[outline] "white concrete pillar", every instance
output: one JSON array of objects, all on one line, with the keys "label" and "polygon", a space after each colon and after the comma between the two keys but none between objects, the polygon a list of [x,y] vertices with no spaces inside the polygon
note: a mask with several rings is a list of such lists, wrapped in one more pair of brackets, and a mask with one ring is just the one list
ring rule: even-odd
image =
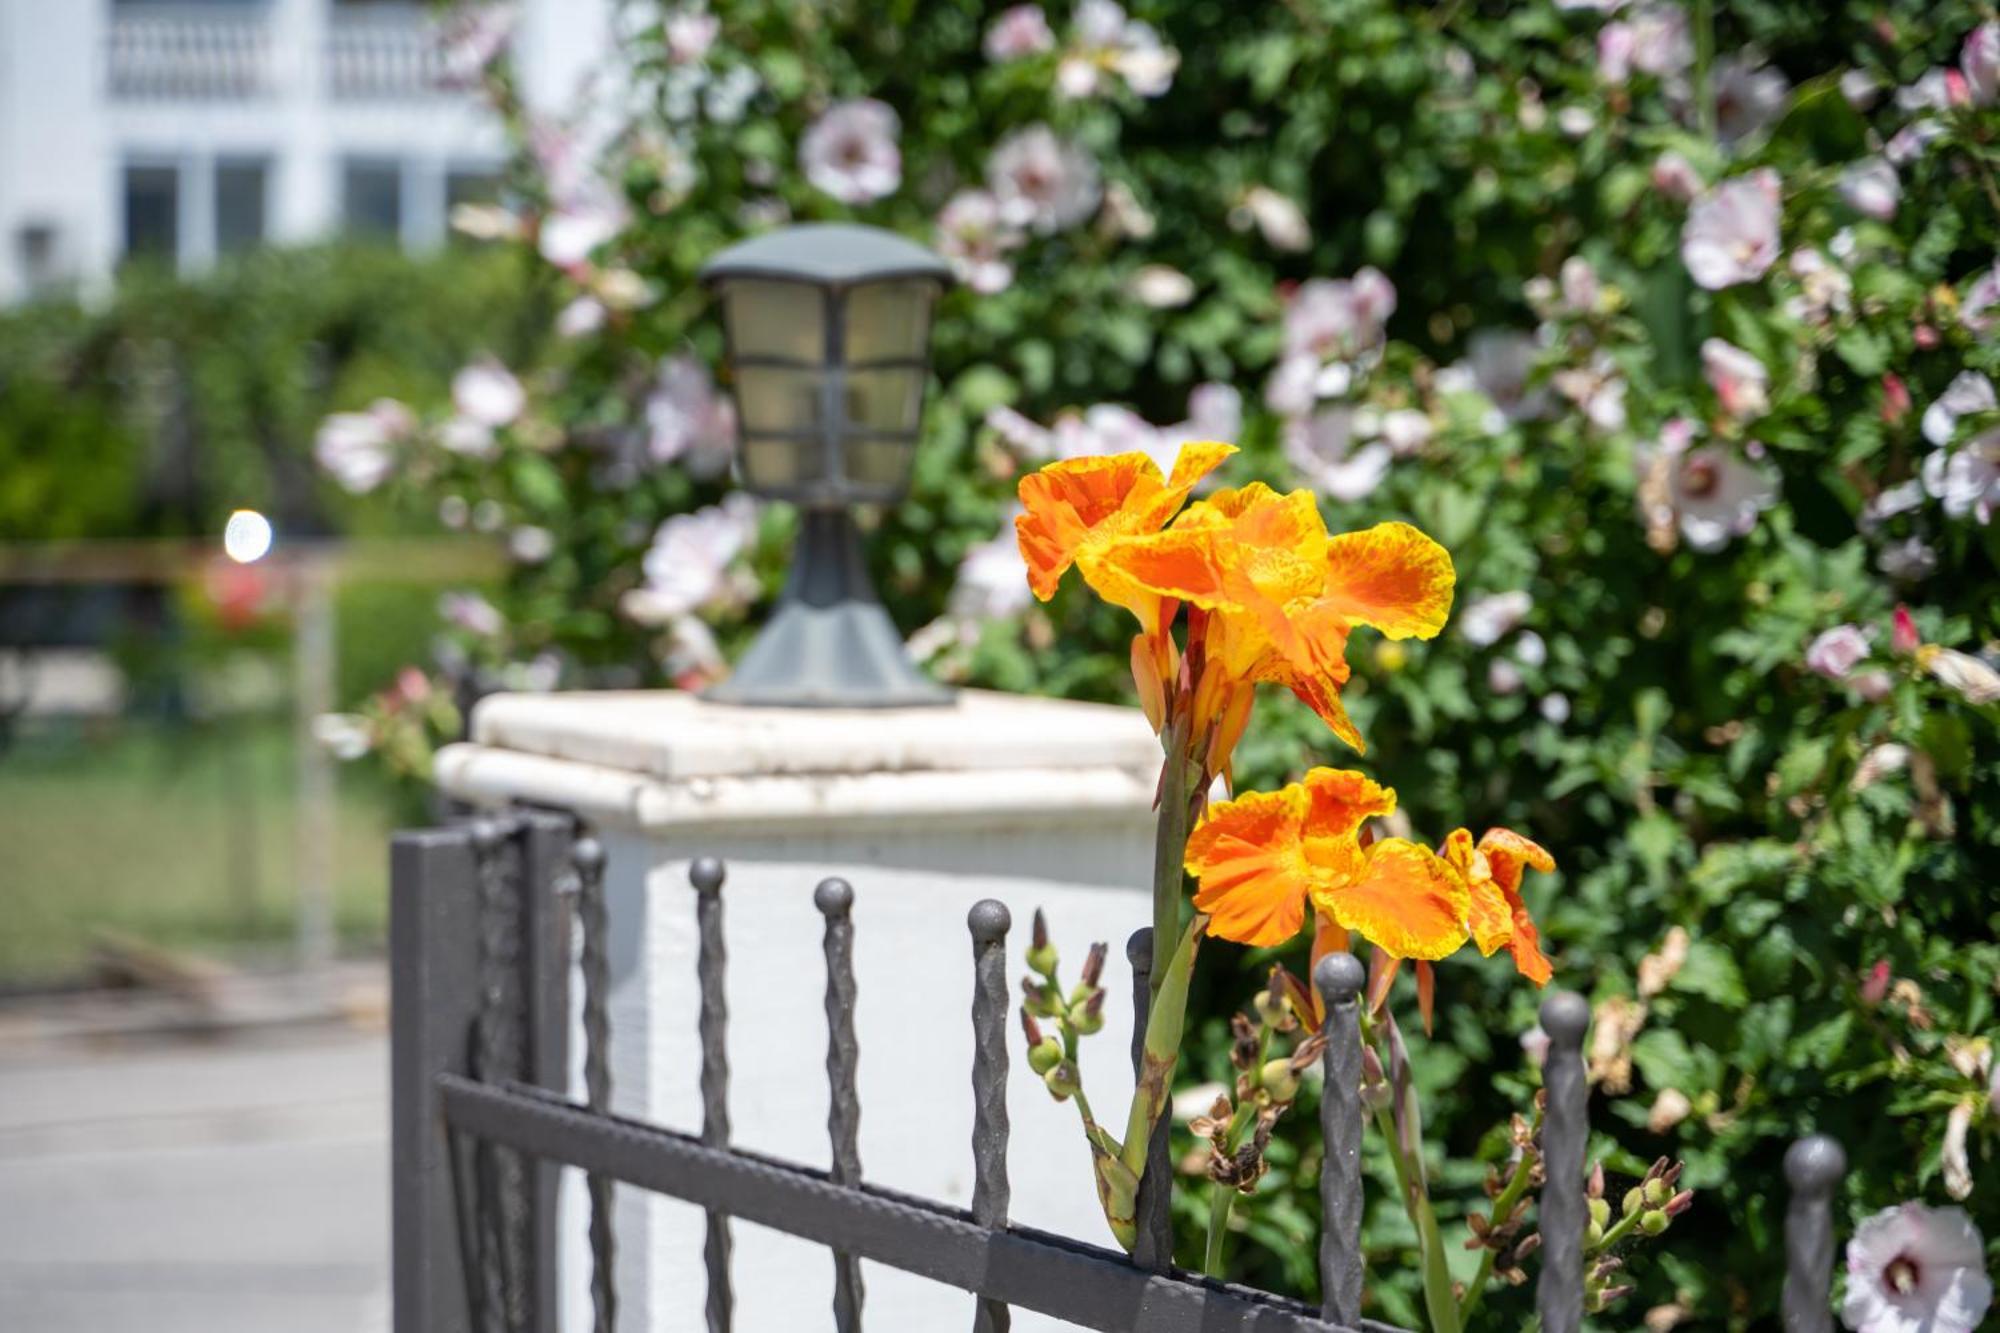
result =
[{"label": "white concrete pillar", "polygon": [[[614,1105],[686,1131],[699,1129],[695,899],[686,871],[696,857],[723,857],[735,1145],[821,1167],[828,1164],[821,920],[811,896],[821,878],[838,874],[853,883],[862,1168],[867,1181],[962,1207],[971,1199],[972,950],[965,917],[974,901],[997,896],[1013,910],[1009,972],[1018,970],[1035,907],[1047,908],[1071,979],[1091,940],[1110,944],[1111,1023],[1085,1046],[1085,1079],[1100,1114],[1121,1122],[1131,1092],[1129,983],[1123,943],[1149,916],[1151,805],[1159,760],[1157,742],[1136,710],[969,692],[947,709],[829,711],[717,707],[678,692],[489,697],[474,714],[474,743],[445,749],[435,770],[445,792],[478,803],[525,801],[575,810],[604,833],[612,940]],[[1052,1103],[1015,1044],[1011,1087],[1013,1219],[1109,1246],[1075,1107]],[[657,1333],[700,1326],[704,1286],[699,1211],[627,1189],[619,1202],[621,1322]],[[824,1249],[742,1225],[736,1229],[737,1329],[746,1333],[828,1327],[833,1275]],[[972,1302],[964,1293],[865,1265],[869,1324],[906,1330],[968,1327]],[[588,1328],[580,1212],[568,1218],[567,1328]],[[1021,1331],[1060,1326],[1017,1312]]]},{"label": "white concrete pillar", "polygon": [[338,160],[332,146],[330,90],[327,53],[332,17],[331,0],[269,0],[274,80],[270,100],[277,147],[268,231],[273,242],[306,243],[331,235],[339,223],[341,203]]}]

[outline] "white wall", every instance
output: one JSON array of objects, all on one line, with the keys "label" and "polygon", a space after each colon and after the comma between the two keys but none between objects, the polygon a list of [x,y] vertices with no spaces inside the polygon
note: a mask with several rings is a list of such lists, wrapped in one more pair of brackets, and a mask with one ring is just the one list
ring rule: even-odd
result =
[{"label": "white wall", "polygon": [[[0,304],[28,295],[21,259],[21,229],[41,223],[60,229],[60,267],[89,290],[106,284],[123,251],[123,167],[133,160],[175,165],[181,172],[180,263],[195,271],[213,258],[212,173],[217,160],[251,157],[268,161],[265,233],[271,243],[300,243],[331,236],[341,225],[343,163],[350,158],[383,158],[401,163],[405,243],[420,247],[444,238],[444,182],[450,169],[497,169],[508,147],[500,127],[474,94],[435,94],[392,100],[335,100],[326,86],[324,49],[334,0],[272,0],[225,10],[266,17],[272,38],[272,93],[252,99],[113,99],[107,90],[106,55],[113,0],[0,0]],[[529,105],[545,110],[561,107],[609,51],[609,0],[527,0],[514,44]],[[147,13],[166,16],[168,7],[145,6]]]},{"label": "white wall", "polygon": [[19,234],[22,227],[47,221],[61,228],[61,261],[79,272],[106,271],[115,243],[115,217],[107,196],[105,127],[98,111],[101,101],[100,67],[107,8],[87,0],[0,0],[0,302],[20,297]]}]

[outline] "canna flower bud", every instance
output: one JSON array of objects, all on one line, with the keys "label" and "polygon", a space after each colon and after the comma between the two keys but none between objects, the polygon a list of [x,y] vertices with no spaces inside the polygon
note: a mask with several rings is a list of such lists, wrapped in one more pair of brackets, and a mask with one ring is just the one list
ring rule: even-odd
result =
[{"label": "canna flower bud", "polygon": [[1645,1204],[1652,1208],[1661,1208],[1673,1197],[1672,1186],[1663,1179],[1655,1177],[1643,1183],[1642,1193]]},{"label": "canna flower bud", "polygon": [[1105,991],[1100,988],[1093,991],[1083,1003],[1070,1008],[1069,1023],[1079,1035],[1090,1035],[1102,1030],[1104,1023]]},{"label": "canna flower bud", "polygon": [[1603,1167],[1601,1160],[1594,1163],[1587,1182],[1587,1196],[1593,1200],[1603,1201],[1605,1190],[1605,1179]]},{"label": "canna flower bud", "polygon": [[1588,1200],[1588,1213],[1591,1223],[1601,1229],[1609,1225],[1610,1217],[1610,1203],[1601,1197],[1593,1197]]},{"label": "canna flower bud", "polygon": [[1063,1061],[1063,1046],[1054,1036],[1050,1036],[1030,1047],[1027,1058],[1030,1068],[1037,1074],[1047,1076]]},{"label": "canna flower bud", "polygon": [[1289,1058],[1279,1058],[1265,1062],[1259,1074],[1261,1086],[1280,1102],[1289,1102],[1296,1096],[1299,1086],[1299,1076],[1292,1070]]},{"label": "canna flower bud", "polygon": [[1044,1083],[1057,1102],[1066,1101],[1080,1089],[1080,1081],[1077,1069],[1073,1062],[1061,1059],[1043,1075]]},{"label": "canna flower bud", "polygon": [[1049,938],[1044,912],[1038,908],[1034,915],[1030,948],[1026,957],[1027,964],[1032,970],[1046,978],[1052,979],[1059,963],[1059,955]]},{"label": "canna flower bud", "polygon": [[1099,986],[1107,954],[1107,945],[1103,942],[1098,942],[1091,945],[1081,972],[1081,985],[1094,990]]},{"label": "canna flower bud", "polygon": [[1649,1209],[1640,1216],[1640,1230],[1649,1237],[1656,1237],[1664,1233],[1670,1225],[1670,1218],[1665,1212],[1657,1209]]},{"label": "canna flower bud", "polygon": [[1282,1029],[1289,1018],[1289,1008],[1278,969],[1274,968],[1269,987],[1256,993],[1253,1002],[1253,1007],[1262,1026],[1273,1029]]},{"label": "canna flower bud", "polygon": [[1061,1016],[1061,1008],[1047,986],[1036,982],[1033,978],[1024,977],[1022,983],[1024,1012],[1043,1018],[1056,1018]]},{"label": "canna flower bud", "polygon": [[1694,1195],[1692,1190],[1685,1190],[1677,1194],[1665,1205],[1664,1212],[1669,1217],[1676,1217],[1687,1211],[1691,1206]]},{"label": "canna flower bud", "polygon": [[1043,1039],[1043,1035],[1035,1016],[1024,1006],[1020,1012],[1023,1030],[1027,1045],[1031,1048],[1040,1045]]},{"label": "canna flower bud", "polygon": [[1643,1187],[1635,1185],[1624,1197],[1621,1211],[1622,1215],[1629,1216],[1641,1210],[1644,1206]]}]

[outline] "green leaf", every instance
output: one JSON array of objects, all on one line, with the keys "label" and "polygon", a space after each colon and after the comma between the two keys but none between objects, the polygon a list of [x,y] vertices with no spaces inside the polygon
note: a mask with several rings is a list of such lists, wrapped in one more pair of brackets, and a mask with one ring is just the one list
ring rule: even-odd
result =
[{"label": "green leaf", "polygon": [[1725,948],[1712,940],[1698,939],[1691,944],[1686,960],[1670,985],[1673,990],[1702,996],[1726,1008],[1739,1010],[1749,1001],[1741,973],[1735,960]]},{"label": "green leaf", "polygon": [[1871,378],[1879,377],[1887,368],[1890,348],[1885,337],[1865,325],[1855,325],[1842,332],[1835,340],[1835,351],[1857,374]]}]

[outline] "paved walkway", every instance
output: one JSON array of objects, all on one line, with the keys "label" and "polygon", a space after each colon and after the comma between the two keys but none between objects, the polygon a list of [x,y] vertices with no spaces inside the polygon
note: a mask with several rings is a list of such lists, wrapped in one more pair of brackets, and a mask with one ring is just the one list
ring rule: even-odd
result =
[{"label": "paved walkway", "polygon": [[0,1051],[0,1329],[37,1333],[385,1333],[388,1326],[387,1075],[384,1037],[331,1027],[269,1030],[199,1042],[158,1042],[99,1054],[72,1050]]}]

